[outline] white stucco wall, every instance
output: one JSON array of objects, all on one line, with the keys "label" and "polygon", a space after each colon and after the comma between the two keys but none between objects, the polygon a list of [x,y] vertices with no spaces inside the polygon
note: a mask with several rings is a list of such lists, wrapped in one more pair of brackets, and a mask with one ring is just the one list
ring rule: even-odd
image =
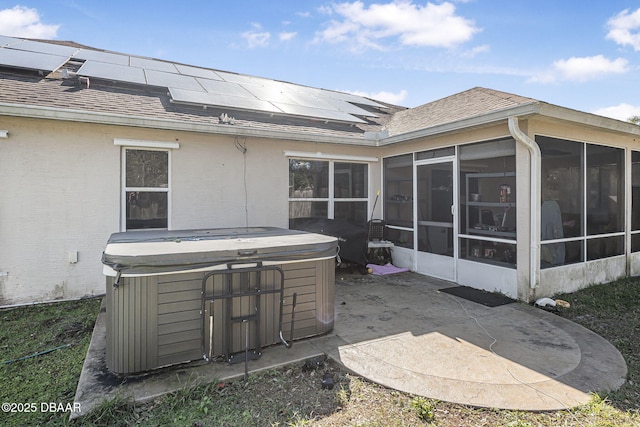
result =
[{"label": "white stucco wall", "polygon": [[[0,141],[0,169],[2,176],[0,197],[0,305],[26,303],[79,297],[102,292],[99,263],[102,247],[109,234],[118,230],[118,205],[120,174],[119,168],[120,156],[105,127],[70,126],[61,122],[3,118],[3,128],[9,130],[9,137]],[[78,251],[78,263],[69,263],[69,254]]]},{"label": "white stucco wall", "polygon": [[[4,118],[2,128],[9,130],[9,138],[0,140],[0,169],[2,176],[0,199],[0,306],[68,299],[104,293],[101,259],[102,251],[110,234],[121,231],[121,146],[114,144],[114,139],[179,143],[179,148],[171,150],[171,229],[258,226],[288,227],[288,161],[284,150],[354,156],[375,155],[372,148],[251,138],[237,140],[247,149],[244,154],[236,148],[233,136],[15,118]],[[371,205],[380,181],[379,163],[373,162],[370,168]],[[69,263],[69,251],[78,254],[78,263]]]},{"label": "white stucco wall", "polygon": [[266,225],[286,228],[288,224],[288,162],[284,156],[281,142],[253,139],[249,138],[241,143],[248,149],[244,154],[236,148],[233,137],[212,135],[192,134],[180,138],[180,148],[172,151],[172,229],[226,227]]}]

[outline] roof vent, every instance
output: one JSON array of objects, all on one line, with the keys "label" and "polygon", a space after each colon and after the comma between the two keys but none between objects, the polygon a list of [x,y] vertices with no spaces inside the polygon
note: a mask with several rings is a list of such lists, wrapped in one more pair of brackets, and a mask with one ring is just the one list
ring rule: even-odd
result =
[{"label": "roof vent", "polygon": [[68,79],[71,77],[75,76],[75,73],[72,71],[67,70],[69,69],[63,68],[61,71],[62,79]]},{"label": "roof vent", "polygon": [[87,90],[90,86],[90,82],[89,77],[84,76],[80,76],[82,77],[79,77],[79,83],[81,87],[82,87],[86,86]]},{"label": "roof vent", "polygon": [[219,123],[224,124],[231,124],[231,125],[235,124],[235,118],[229,116],[225,113],[222,113],[219,117]]}]

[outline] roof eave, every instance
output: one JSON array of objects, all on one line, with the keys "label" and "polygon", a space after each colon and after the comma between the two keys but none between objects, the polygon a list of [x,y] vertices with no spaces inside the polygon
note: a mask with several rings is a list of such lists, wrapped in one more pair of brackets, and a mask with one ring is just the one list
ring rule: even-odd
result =
[{"label": "roof eave", "polygon": [[540,104],[536,102],[523,104],[516,107],[512,107],[454,121],[441,124],[418,130],[395,135],[379,140],[378,145],[382,146],[424,138],[442,134],[458,132],[465,129],[480,127],[506,120],[511,116],[523,117],[540,113]]},{"label": "roof eave", "polygon": [[640,126],[622,121],[590,113],[583,112],[538,101],[532,102],[467,118],[430,127],[379,139],[377,145],[382,146],[411,141],[432,136],[458,132],[467,129],[480,127],[505,121],[510,117],[528,118],[535,115],[598,128],[640,136]]},{"label": "roof eave", "polygon": [[375,141],[366,140],[362,137],[335,136],[308,132],[282,131],[262,128],[254,128],[238,125],[225,124],[193,123],[183,121],[134,116],[119,114],[56,108],[51,107],[4,103],[0,103],[0,115],[28,118],[33,118],[99,124],[136,127],[191,132],[273,139],[348,145],[375,146]]},{"label": "roof eave", "polygon": [[545,117],[577,123],[588,126],[607,129],[613,131],[637,135],[640,136],[640,126],[636,125],[632,123],[598,115],[579,111],[551,104],[541,103],[539,107],[539,114]]}]

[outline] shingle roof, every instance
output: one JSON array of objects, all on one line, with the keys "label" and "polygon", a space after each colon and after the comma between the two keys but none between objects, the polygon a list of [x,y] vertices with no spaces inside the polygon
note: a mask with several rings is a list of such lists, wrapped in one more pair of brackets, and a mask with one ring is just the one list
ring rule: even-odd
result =
[{"label": "shingle roof", "polygon": [[[379,132],[385,128],[391,135],[398,135],[525,104],[539,102],[533,99],[490,89],[477,87],[442,99],[409,109],[376,101],[387,108],[374,110],[379,117],[362,117],[367,123],[344,123],[282,115],[270,115],[254,111],[230,110],[221,107],[209,106],[205,108],[174,103],[166,88],[115,82],[103,79],[91,79],[89,88],[80,84],[78,77],[71,73],[72,78],[64,78],[60,70],[44,76],[32,71],[3,67],[0,63],[0,103],[34,106],[74,111],[110,114],[131,118],[135,117],[207,125],[219,124],[219,117],[223,112],[235,118],[235,126],[258,130],[262,129],[274,131],[313,135],[366,139],[365,132]],[[41,41],[53,44],[91,49],[73,42]],[[72,61],[62,66],[75,73],[81,64]]]},{"label": "shingle roof", "polygon": [[396,135],[472,117],[494,111],[502,110],[526,104],[540,102],[534,99],[499,91],[480,87],[476,87],[414,108],[396,112],[386,125],[390,135]]},{"label": "shingle roof", "polygon": [[33,73],[16,70],[0,69],[0,103],[45,107],[57,109],[120,115],[131,118],[135,117],[177,121],[198,124],[219,124],[219,117],[223,112],[235,118],[235,126],[251,128],[325,135],[364,138],[364,131],[377,131],[388,117],[384,113],[381,117],[369,119],[367,124],[357,124],[333,123],[320,120],[308,120],[295,117],[261,115],[253,112],[231,111],[227,109],[194,107],[172,103],[166,90],[154,88],[115,84],[91,80],[90,88],[83,88],[76,78],[64,79],[57,72],[45,77]]}]

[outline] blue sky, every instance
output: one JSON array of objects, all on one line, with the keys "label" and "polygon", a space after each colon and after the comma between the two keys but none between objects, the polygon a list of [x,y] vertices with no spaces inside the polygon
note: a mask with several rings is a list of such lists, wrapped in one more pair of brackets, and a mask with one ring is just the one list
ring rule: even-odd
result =
[{"label": "blue sky", "polygon": [[281,80],[312,86],[357,93],[408,107],[414,107],[477,86],[492,88],[587,112],[592,112],[624,120],[640,113],[640,4],[633,1],[485,0],[415,1],[408,0],[338,1],[306,0],[236,1],[140,1],[23,0],[19,3],[0,1],[0,35],[68,40],[98,48]]}]

